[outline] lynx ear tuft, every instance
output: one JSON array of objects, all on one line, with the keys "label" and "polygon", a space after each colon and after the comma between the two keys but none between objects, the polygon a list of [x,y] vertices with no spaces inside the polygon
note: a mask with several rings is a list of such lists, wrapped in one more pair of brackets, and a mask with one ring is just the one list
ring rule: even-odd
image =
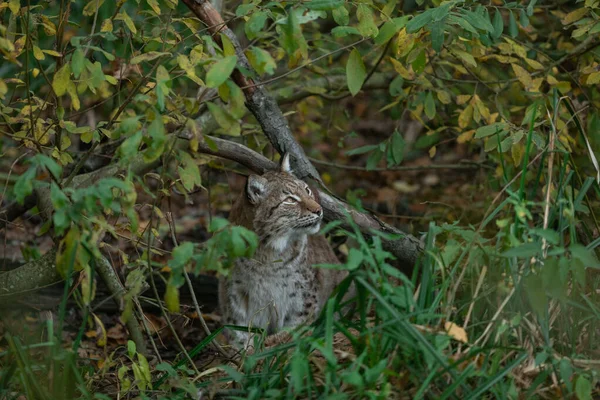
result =
[{"label": "lynx ear tuft", "polygon": [[281,161],[280,168],[282,172],[286,172],[292,174],[293,172],[290,165],[290,155],[289,153],[285,153],[282,158]]},{"label": "lynx ear tuft", "polygon": [[246,195],[251,204],[257,204],[263,197],[266,191],[267,180],[263,177],[256,175],[249,175],[246,185]]}]

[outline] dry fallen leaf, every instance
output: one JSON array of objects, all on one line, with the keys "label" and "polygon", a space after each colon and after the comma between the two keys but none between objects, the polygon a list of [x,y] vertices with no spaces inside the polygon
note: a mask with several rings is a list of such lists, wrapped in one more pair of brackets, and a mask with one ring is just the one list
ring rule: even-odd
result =
[{"label": "dry fallen leaf", "polygon": [[461,342],[466,343],[468,342],[466,331],[461,327],[452,322],[445,322],[445,323],[444,327],[447,334],[454,339]]}]

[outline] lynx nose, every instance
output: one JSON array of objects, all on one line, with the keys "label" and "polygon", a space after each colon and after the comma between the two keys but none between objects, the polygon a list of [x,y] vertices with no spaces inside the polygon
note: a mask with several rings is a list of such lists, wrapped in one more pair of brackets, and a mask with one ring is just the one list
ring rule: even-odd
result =
[{"label": "lynx nose", "polygon": [[312,212],[316,214],[320,217],[324,216],[323,215],[323,211],[322,208],[319,208],[316,210]]}]

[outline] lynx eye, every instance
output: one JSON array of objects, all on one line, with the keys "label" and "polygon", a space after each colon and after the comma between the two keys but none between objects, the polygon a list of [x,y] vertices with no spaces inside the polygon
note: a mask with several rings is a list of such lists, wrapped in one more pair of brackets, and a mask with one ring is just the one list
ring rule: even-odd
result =
[{"label": "lynx eye", "polygon": [[295,198],[291,197],[287,197],[287,199],[286,197],[282,203],[287,204],[293,204],[297,203],[297,200]]}]

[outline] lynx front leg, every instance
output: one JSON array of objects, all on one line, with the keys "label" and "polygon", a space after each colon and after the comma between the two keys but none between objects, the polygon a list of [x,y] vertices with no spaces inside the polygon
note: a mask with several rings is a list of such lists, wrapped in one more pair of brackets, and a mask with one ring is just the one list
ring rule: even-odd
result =
[{"label": "lynx front leg", "polygon": [[[249,298],[248,293],[234,286],[227,288],[227,296],[223,299],[225,303],[223,321],[224,325],[250,326],[252,317],[249,313]],[[253,346],[253,340],[254,334],[248,331],[236,330],[226,328],[224,332],[227,338],[232,345],[237,348],[247,350]]]}]

